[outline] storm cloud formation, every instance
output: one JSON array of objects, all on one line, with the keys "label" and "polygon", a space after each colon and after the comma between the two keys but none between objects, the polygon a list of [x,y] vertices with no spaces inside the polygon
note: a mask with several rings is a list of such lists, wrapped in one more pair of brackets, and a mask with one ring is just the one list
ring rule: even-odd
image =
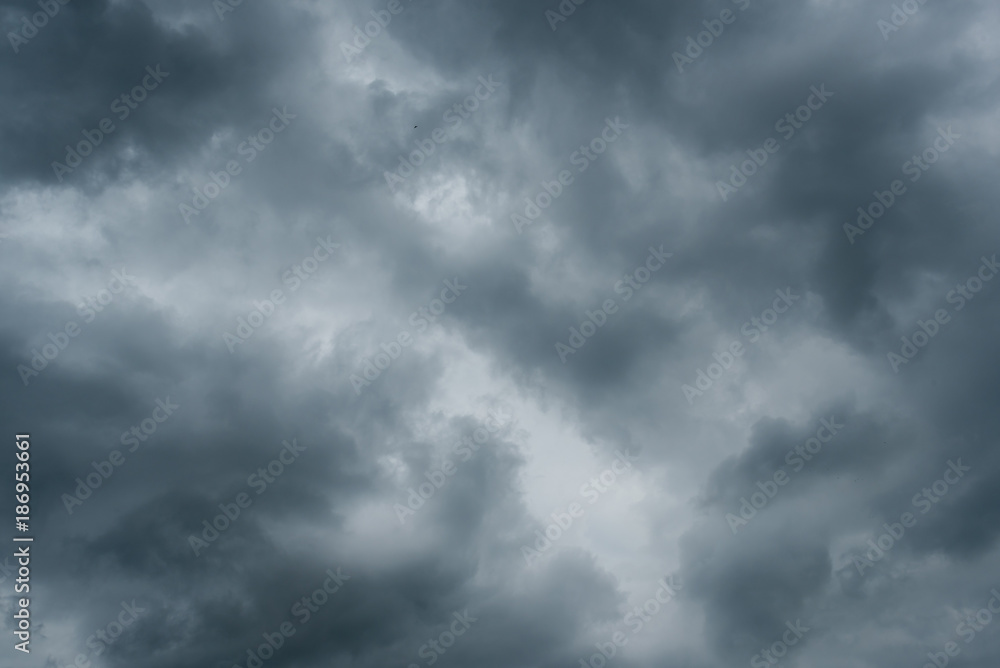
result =
[{"label": "storm cloud formation", "polygon": [[[281,668],[417,666],[666,667],[999,665],[998,549],[1000,486],[998,197],[1000,9],[994,1],[726,0],[674,3],[649,0],[376,0],[362,4],[319,0],[0,0],[0,275],[7,289],[0,291],[0,414],[7,433],[32,435],[32,653],[14,650],[15,559],[1,556],[5,667]],[[2,473],[5,504],[13,498],[12,467]]]}]

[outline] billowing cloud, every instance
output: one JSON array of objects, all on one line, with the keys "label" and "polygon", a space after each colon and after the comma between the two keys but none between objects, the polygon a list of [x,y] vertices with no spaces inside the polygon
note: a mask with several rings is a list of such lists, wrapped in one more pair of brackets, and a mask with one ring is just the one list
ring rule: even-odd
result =
[{"label": "billowing cloud", "polygon": [[[317,667],[322,666],[857,666],[996,665],[998,471],[997,234],[997,9],[994,3],[715,0],[701,3],[375,0],[371,3],[114,0],[0,0],[2,113],[0,125],[0,307],[0,412],[9,434],[30,434],[30,592],[15,593],[16,558],[0,558],[7,637],[4,666]],[[15,649],[19,598],[30,594],[30,654]]]}]

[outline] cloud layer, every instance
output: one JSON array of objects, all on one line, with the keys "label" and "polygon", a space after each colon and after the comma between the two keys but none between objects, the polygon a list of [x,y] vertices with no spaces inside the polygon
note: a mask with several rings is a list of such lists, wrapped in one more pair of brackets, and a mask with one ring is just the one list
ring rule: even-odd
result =
[{"label": "cloud layer", "polygon": [[[0,1],[6,44],[0,60],[0,308],[0,413],[10,432],[32,435],[32,653],[3,647],[4,665],[184,667],[569,666],[922,666],[942,656],[969,666],[997,666],[998,546],[998,279],[998,10],[995,3],[719,0],[694,3],[376,0],[372,3],[157,0]],[[4,610],[15,610],[13,558],[1,562]]]}]

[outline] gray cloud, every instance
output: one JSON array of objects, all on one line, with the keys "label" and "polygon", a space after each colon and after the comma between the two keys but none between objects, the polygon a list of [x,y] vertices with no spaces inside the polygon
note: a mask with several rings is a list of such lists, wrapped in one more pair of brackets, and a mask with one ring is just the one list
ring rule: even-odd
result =
[{"label": "gray cloud", "polygon": [[[31,433],[32,653],[2,648],[6,666],[241,666],[286,624],[265,666],[581,665],[618,631],[627,638],[608,666],[760,664],[792,624],[810,627],[782,660],[787,666],[922,665],[956,637],[967,665],[996,665],[1000,653],[991,624],[965,643],[958,626],[990,601],[997,547],[997,282],[985,278],[996,252],[996,7],[978,0],[957,7],[927,3],[884,37],[894,5],[853,2],[554,2],[246,3],[221,14],[213,2],[54,0],[60,9],[15,51],[11,41],[41,8],[37,1],[2,1],[0,208],[0,308],[0,414],[12,433]],[[454,449],[500,407],[513,417],[466,459]],[[637,630],[629,623],[668,574],[684,586]],[[565,170],[573,177],[523,230],[511,221]],[[780,146],[723,200],[719,187],[771,138]],[[574,502],[583,508],[536,561],[527,564],[521,549],[561,522]],[[558,350],[609,299],[618,308],[562,361]],[[833,94],[788,136],[780,123],[822,85]],[[859,235],[844,232],[899,179],[906,188]],[[69,173],[52,166],[93,138],[104,117],[115,125]],[[638,288],[622,288],[660,245],[672,256]],[[306,449],[260,489],[265,469],[292,439]],[[341,45],[391,10],[363,50],[347,62]],[[403,523],[394,507],[428,481],[435,490]],[[600,476],[624,449],[635,455],[634,470],[606,484]],[[806,461],[801,452],[830,419],[845,424]],[[482,76],[499,84],[472,112],[453,111],[481,85]],[[769,323],[775,290],[791,290],[802,299]],[[0,559],[9,631],[16,602],[8,566]],[[674,55],[711,31],[697,56],[679,72]],[[415,169],[392,189],[385,180],[402,155]],[[320,604],[314,595],[338,569],[348,578]],[[919,346],[913,336],[943,309],[948,318]],[[95,472],[99,485],[67,511],[67,499]],[[276,108],[295,116],[279,134],[264,132]],[[148,68],[168,73],[128,105]],[[143,609],[118,637],[114,623],[127,605]],[[970,469],[954,483],[933,487],[957,460]],[[627,126],[614,142],[597,141],[609,118]],[[167,420],[151,422],[157,399],[180,406]],[[136,282],[112,296],[110,280],[123,268]],[[439,301],[446,280],[469,286],[452,302]],[[882,538],[906,512],[917,518],[899,537]],[[440,126],[449,134],[424,155],[412,156]],[[204,525],[241,508],[209,542]],[[376,374],[359,392],[352,380],[370,361]],[[319,238],[340,247],[312,265]],[[921,157],[949,127],[954,144]],[[440,487],[426,474],[458,459]],[[148,437],[130,451],[132,427]],[[547,14],[568,13],[553,31]],[[728,8],[733,23],[712,24]]]}]

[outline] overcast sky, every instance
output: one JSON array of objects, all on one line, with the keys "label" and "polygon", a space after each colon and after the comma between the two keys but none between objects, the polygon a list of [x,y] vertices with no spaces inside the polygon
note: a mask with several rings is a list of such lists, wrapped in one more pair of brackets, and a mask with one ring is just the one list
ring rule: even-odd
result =
[{"label": "overcast sky", "polygon": [[[976,668],[1000,665],[1000,531],[998,206],[1000,7],[992,0],[825,0],[585,1],[329,0],[0,0],[0,363],[0,424],[31,439],[31,654],[13,649],[13,547],[0,551],[5,637],[0,666],[142,668],[672,667],[919,668],[936,660]],[[13,526],[12,469],[4,470],[4,510]]]}]

